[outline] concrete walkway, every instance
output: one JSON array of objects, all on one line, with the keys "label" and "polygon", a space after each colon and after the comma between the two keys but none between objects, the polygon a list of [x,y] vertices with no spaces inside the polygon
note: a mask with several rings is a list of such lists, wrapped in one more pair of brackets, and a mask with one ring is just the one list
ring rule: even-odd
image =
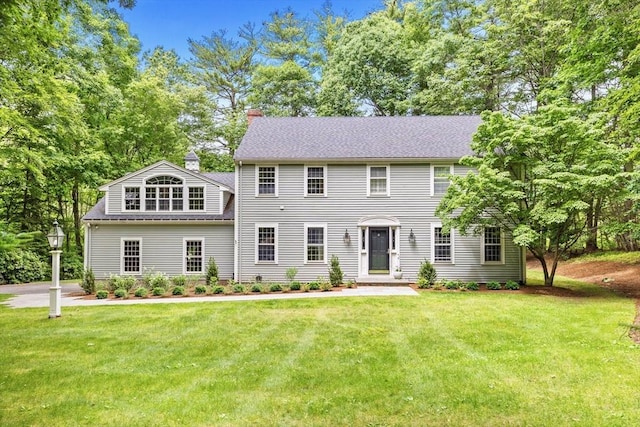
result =
[{"label": "concrete walkway", "polygon": [[[320,298],[381,296],[415,296],[419,294],[410,287],[360,286],[356,288],[327,292],[289,293],[257,294],[217,296],[197,296],[168,298],[146,298],[142,299],[133,297],[124,300],[104,299],[85,299],[69,295],[82,291],[78,284],[63,284],[61,307],[80,306],[152,304],[239,301]],[[12,308],[36,308],[49,306],[49,283],[39,283],[35,284],[11,285],[0,286],[0,293],[15,295],[3,303]]]}]

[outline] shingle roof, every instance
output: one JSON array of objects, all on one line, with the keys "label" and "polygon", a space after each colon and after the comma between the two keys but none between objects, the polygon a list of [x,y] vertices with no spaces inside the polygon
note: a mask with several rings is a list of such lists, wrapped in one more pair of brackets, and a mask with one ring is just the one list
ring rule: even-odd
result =
[{"label": "shingle roof", "polygon": [[158,212],[148,213],[138,213],[106,214],[105,211],[105,196],[81,219],[84,221],[131,221],[133,220],[140,221],[227,221],[234,220],[234,202],[232,196],[226,206],[222,215],[183,213],[170,214]]},{"label": "shingle roof", "polygon": [[336,161],[354,159],[457,159],[463,156],[472,154],[470,147],[473,134],[481,123],[480,116],[404,116],[402,117],[326,117],[276,118],[258,117],[254,119],[235,154],[235,161],[331,160]]},{"label": "shingle roof", "polygon": [[228,187],[235,193],[235,172],[204,172],[200,175],[202,175],[212,180]]},{"label": "shingle roof", "polygon": [[187,161],[198,161],[200,160],[196,153],[194,151],[190,151],[185,157],[184,160]]}]

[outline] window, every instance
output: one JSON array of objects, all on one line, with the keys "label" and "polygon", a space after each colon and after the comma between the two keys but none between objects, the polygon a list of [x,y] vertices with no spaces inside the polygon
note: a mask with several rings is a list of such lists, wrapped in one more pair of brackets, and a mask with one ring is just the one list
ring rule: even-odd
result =
[{"label": "window", "polygon": [[368,196],[389,196],[389,166],[368,166]]},{"label": "window", "polygon": [[183,211],[183,192],[182,181],[180,178],[169,176],[159,176],[146,179],[145,200],[145,211]]},{"label": "window", "polygon": [[447,190],[450,184],[450,176],[453,173],[451,165],[446,165],[442,166],[432,166],[431,172],[432,178],[432,195],[440,195],[446,193]]},{"label": "window", "polygon": [[189,210],[204,210],[204,187],[189,187],[188,192],[189,190]]},{"label": "window", "polygon": [[432,233],[432,254],[433,262],[446,262],[453,263],[453,241],[451,233],[444,234],[441,226],[433,226]]},{"label": "window", "polygon": [[326,167],[322,166],[307,166],[305,169],[306,182],[305,193],[306,196],[322,196],[326,195]]},{"label": "window", "polygon": [[204,263],[203,261],[204,257],[203,248],[203,239],[184,239],[184,269],[185,273],[203,273],[203,268]]},{"label": "window", "polygon": [[273,224],[256,224],[256,263],[277,263],[277,246],[278,232],[277,225]]},{"label": "window", "polygon": [[256,194],[260,196],[277,196],[277,166],[257,166],[257,183]]},{"label": "window", "polygon": [[122,239],[121,254],[122,267],[121,269],[123,274],[140,274],[141,270],[141,239]]},{"label": "window", "polygon": [[305,224],[305,248],[306,250],[305,263],[321,263],[326,264],[327,255],[326,234],[327,229],[326,224]]},{"label": "window", "polygon": [[485,227],[484,230],[482,244],[482,263],[496,263],[500,264],[504,262],[503,246],[503,235],[499,227]]},{"label": "window", "polygon": [[141,207],[140,198],[140,187],[125,187],[124,192],[124,202],[125,210],[130,211],[134,210],[138,211]]}]

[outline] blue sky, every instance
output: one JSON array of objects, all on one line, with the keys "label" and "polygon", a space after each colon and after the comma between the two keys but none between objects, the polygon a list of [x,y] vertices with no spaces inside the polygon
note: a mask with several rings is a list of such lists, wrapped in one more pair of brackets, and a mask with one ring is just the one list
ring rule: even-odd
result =
[{"label": "blue sky", "polygon": [[[321,9],[324,0],[137,0],[134,10],[121,10],[124,20],[129,23],[131,33],[136,35],[141,41],[143,51],[150,50],[160,45],[167,49],[175,49],[182,59],[189,59],[187,38],[198,40],[214,31],[226,29],[228,35],[235,36],[239,27],[248,22],[254,22],[257,29],[262,22],[269,19],[269,14],[276,9],[283,10],[289,6],[303,17],[313,17],[313,10]],[[362,18],[369,12],[381,9],[383,0],[331,0],[334,12],[340,13],[346,10],[351,20]]]}]

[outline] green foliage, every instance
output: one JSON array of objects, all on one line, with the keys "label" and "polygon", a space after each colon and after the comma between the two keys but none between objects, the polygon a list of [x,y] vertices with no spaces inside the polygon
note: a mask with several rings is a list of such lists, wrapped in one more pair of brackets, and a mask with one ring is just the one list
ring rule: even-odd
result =
[{"label": "green foliage", "polygon": [[338,286],[342,284],[343,278],[343,273],[340,266],[338,257],[336,255],[332,255],[330,260],[329,279],[331,286]]},{"label": "green foliage", "polygon": [[114,297],[119,298],[126,298],[126,297],[128,294],[127,290],[126,290],[122,288],[119,288],[114,291]]},{"label": "green foliage", "polygon": [[99,299],[104,299],[108,298],[109,293],[107,290],[101,289],[96,292],[96,298]]},{"label": "green foliage", "polygon": [[486,284],[486,288],[489,290],[500,290],[502,289],[502,285],[499,282],[495,281],[491,281]]},{"label": "green foliage", "polygon": [[355,280],[352,279],[347,282],[346,287],[350,289],[356,287],[356,283]]},{"label": "green foliage", "polygon": [[477,282],[470,282],[466,283],[466,289],[473,291],[477,291],[479,290],[479,286]]},{"label": "green foliage", "polygon": [[281,285],[277,283],[272,283],[269,288],[271,292],[279,292],[283,290],[282,285]]},{"label": "green foliage", "polygon": [[218,267],[215,261],[214,257],[210,257],[208,261],[206,272],[205,280],[207,286],[215,286],[218,282]]},{"label": "green foliage", "polygon": [[445,288],[451,290],[459,289],[460,287],[460,282],[457,280],[450,280],[445,283]]},{"label": "green foliage", "polygon": [[160,273],[153,274],[150,278],[149,284],[151,288],[151,289],[155,290],[157,288],[161,288],[165,291],[169,288],[170,282],[169,278],[163,273],[159,272]]},{"label": "green foliage", "polygon": [[75,279],[82,278],[84,269],[83,258],[73,252],[68,253],[64,252],[61,254],[60,265],[60,278],[64,280],[69,279]]},{"label": "green foliage", "polygon": [[251,286],[251,292],[258,293],[262,292],[263,290],[263,286],[259,284],[256,283]]},{"label": "green foliage", "polygon": [[301,289],[301,283],[297,281],[292,281],[290,284],[290,289],[293,291],[297,291]]},{"label": "green foliage", "polygon": [[[196,285],[195,288],[195,294],[200,295],[206,294],[207,292],[207,287],[204,285]],[[214,293],[216,293],[215,290],[214,288]]]},{"label": "green foliage", "polygon": [[118,289],[124,289],[128,292],[135,286],[137,282],[134,276],[122,276],[111,274],[107,281],[107,290],[113,292]]},{"label": "green foliage", "polygon": [[172,295],[177,296],[181,296],[186,294],[186,291],[184,286],[174,286],[172,290]]},{"label": "green foliage", "polygon": [[187,276],[183,275],[179,275],[171,278],[171,282],[173,286],[180,286],[185,287],[187,283]]},{"label": "green foliage", "polygon": [[155,296],[161,296],[165,294],[167,290],[165,287],[156,287],[152,288],[152,295]]},{"label": "green foliage", "polygon": [[518,282],[511,280],[510,280],[506,282],[504,286],[504,289],[509,290],[519,290],[520,288],[520,286]]},{"label": "green foliage", "polygon": [[307,286],[308,290],[320,290],[321,288],[321,284],[318,282],[309,282]]},{"label": "green foliage", "polygon": [[298,272],[298,269],[295,267],[290,267],[286,269],[285,275],[286,277],[289,282],[293,282]]},{"label": "green foliage", "polygon": [[95,276],[92,269],[91,268],[84,270],[82,277],[81,286],[83,290],[84,290],[86,294],[92,294],[96,292],[96,287]]},{"label": "green foliage", "polygon": [[244,285],[238,283],[233,285],[232,286],[232,292],[235,293],[245,293],[246,289]]},{"label": "green foliage", "polygon": [[9,251],[0,251],[0,284],[8,284],[25,283],[44,280],[50,271],[49,266],[42,261],[36,254],[30,251],[21,249],[16,249]]},{"label": "green foliage", "polygon": [[212,292],[214,294],[220,294],[224,293],[224,289],[225,290],[223,286],[218,286],[220,285],[213,287]]},{"label": "green foliage", "polygon": [[135,297],[143,298],[147,297],[148,293],[148,289],[144,287],[138,287],[135,291],[134,293]]},{"label": "green foliage", "polygon": [[437,279],[437,273],[434,267],[429,261],[425,259],[420,265],[417,276],[417,283],[419,288],[429,288],[433,286]]}]

